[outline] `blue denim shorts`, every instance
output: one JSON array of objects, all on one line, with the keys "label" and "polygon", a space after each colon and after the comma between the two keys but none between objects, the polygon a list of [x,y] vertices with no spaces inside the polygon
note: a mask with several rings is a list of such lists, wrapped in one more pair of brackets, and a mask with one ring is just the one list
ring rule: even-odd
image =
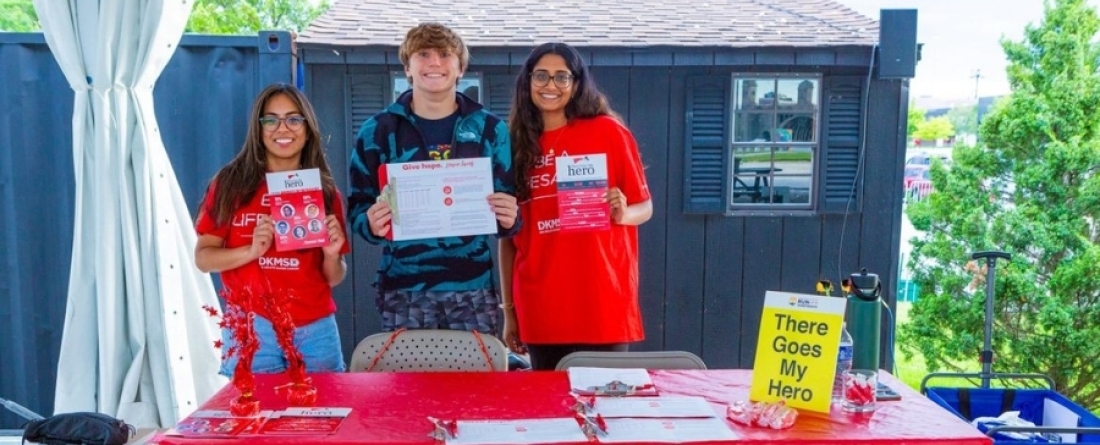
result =
[{"label": "blue denim shorts", "polygon": [[[294,330],[294,344],[302,355],[306,365],[306,373],[326,372],[342,372],[346,369],[341,347],[339,334],[334,314],[298,328]],[[259,374],[281,373],[286,371],[288,364],[283,351],[278,344],[271,322],[257,315],[254,319],[254,327],[259,344],[259,348],[254,356],[252,368],[254,373]],[[223,358],[220,374],[231,377],[239,358],[235,357]],[[234,344],[228,329],[222,329],[223,351],[227,351]]]}]

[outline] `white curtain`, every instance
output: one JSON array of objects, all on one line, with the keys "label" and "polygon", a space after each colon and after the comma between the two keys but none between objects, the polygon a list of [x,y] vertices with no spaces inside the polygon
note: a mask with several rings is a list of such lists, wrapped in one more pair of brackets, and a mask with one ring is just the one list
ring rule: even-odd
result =
[{"label": "white curtain", "polygon": [[[67,304],[55,395],[55,412],[94,411],[118,417],[138,427],[167,427],[192,411],[226,382],[217,373],[220,353],[212,344],[219,336],[215,321],[203,312],[202,305],[217,306],[216,294],[208,277],[193,266],[194,233],[190,215],[164,147],[154,113],[152,88],[177,47],[194,0],[33,0],[47,41],[75,95],[73,121],[73,152],[76,192],[73,248]],[[182,88],[177,94],[192,94]]]}]

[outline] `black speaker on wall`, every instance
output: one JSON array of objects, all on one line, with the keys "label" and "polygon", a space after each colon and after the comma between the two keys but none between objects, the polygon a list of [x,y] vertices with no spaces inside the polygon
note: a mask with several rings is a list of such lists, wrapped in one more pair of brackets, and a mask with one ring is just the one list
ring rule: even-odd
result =
[{"label": "black speaker on wall", "polygon": [[880,14],[879,47],[878,51],[879,55],[878,78],[911,78],[915,76],[915,68],[918,57],[917,30],[917,9],[881,9]]}]

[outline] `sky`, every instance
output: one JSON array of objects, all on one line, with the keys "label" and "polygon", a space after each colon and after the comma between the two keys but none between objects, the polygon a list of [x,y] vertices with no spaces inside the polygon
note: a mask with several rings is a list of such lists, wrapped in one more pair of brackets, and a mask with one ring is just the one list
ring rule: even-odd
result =
[{"label": "sky", "polygon": [[[918,9],[918,42],[923,44],[921,59],[917,64],[916,76],[911,82],[911,98],[917,100],[930,98],[940,100],[973,99],[976,90],[979,96],[1007,95],[1009,87],[1005,73],[1006,60],[999,42],[1002,36],[1018,42],[1022,39],[1025,26],[1029,24],[1039,25],[1043,14],[1043,0],[834,0],[878,21],[880,9]],[[1100,4],[1100,0],[1089,0],[1093,6]],[[980,70],[980,76],[976,82],[975,73]]]}]

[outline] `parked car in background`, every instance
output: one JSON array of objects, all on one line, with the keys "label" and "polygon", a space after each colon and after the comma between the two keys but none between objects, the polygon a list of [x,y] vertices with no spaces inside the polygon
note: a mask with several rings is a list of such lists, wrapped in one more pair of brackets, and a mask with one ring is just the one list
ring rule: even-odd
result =
[{"label": "parked car in background", "polygon": [[932,184],[930,172],[930,166],[926,164],[907,164],[905,167],[904,178],[903,176],[905,195],[909,198],[922,199],[932,192]]},{"label": "parked car in background", "polygon": [[943,155],[931,155],[927,153],[921,153],[909,157],[906,161],[906,166],[919,165],[930,166],[933,159],[937,158],[940,159],[941,163],[948,164],[950,163],[950,157]]},{"label": "parked car in background", "polygon": [[907,166],[906,164],[904,176],[904,187],[907,191],[911,186],[913,182],[923,180],[930,181],[931,179],[929,166],[918,164],[912,164]]}]

